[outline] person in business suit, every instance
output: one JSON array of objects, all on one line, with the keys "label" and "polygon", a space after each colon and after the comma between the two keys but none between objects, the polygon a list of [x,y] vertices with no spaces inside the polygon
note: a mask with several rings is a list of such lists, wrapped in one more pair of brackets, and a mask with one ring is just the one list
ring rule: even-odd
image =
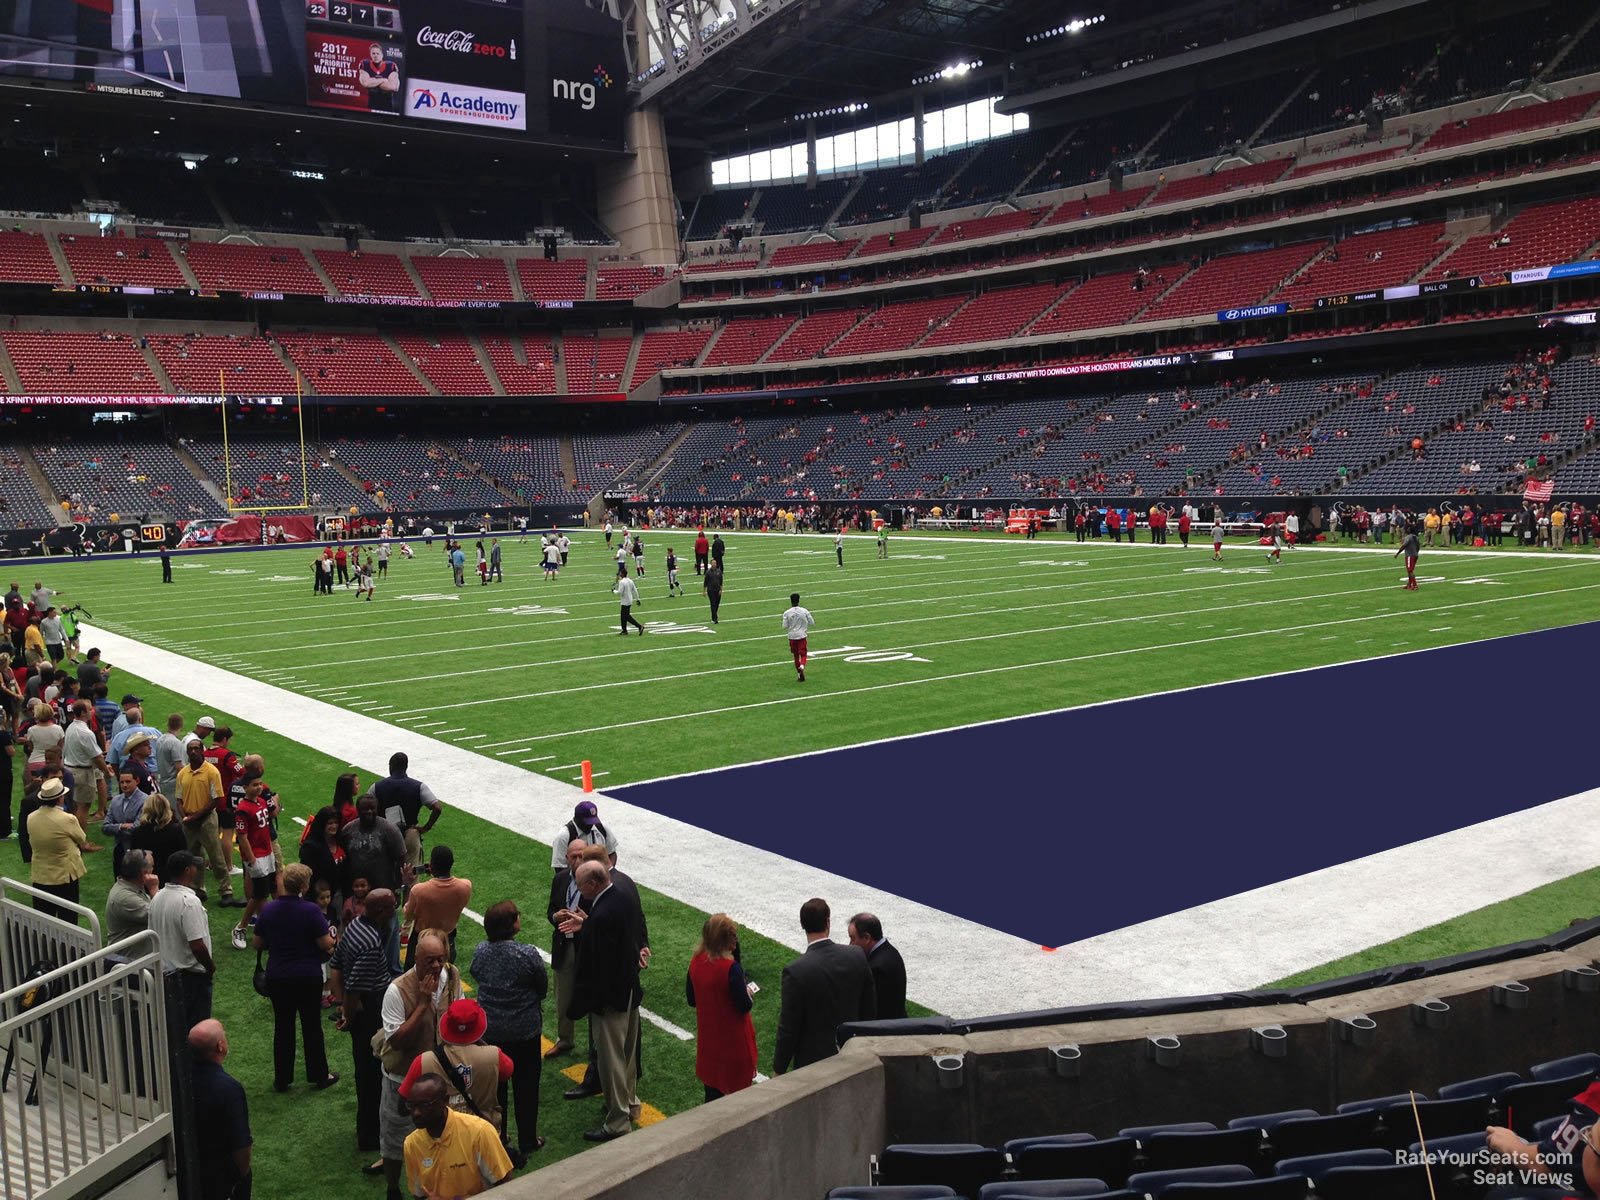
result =
[{"label": "person in business suit", "polygon": [[803,904],[799,917],[808,942],[807,951],[784,968],[782,975],[780,1009],[773,1074],[782,1074],[791,1066],[802,1067],[837,1054],[836,1029],[846,1022],[875,1019],[877,1012],[873,977],[865,957],[855,949],[830,940],[831,915],[827,901],[814,897]]},{"label": "person in business suit", "polygon": [[902,1019],[906,1017],[906,971],[904,961],[897,948],[885,939],[880,921],[875,915],[863,912],[853,916],[847,925],[848,940],[866,955],[875,986],[878,1019]]},{"label": "person in business suit", "polygon": [[[612,885],[627,895],[637,919],[635,938],[639,950],[641,970],[648,965],[651,955],[648,926],[637,885],[629,876],[617,867],[617,855],[607,851],[604,845],[579,842],[579,862],[597,862],[608,867]],[[584,1077],[577,1085],[564,1093],[564,1099],[577,1100],[599,1095],[602,1091],[595,1044],[591,1035],[588,1062]],[[631,1112],[632,1119],[638,1120],[639,1106],[635,1102]],[[642,1057],[636,1060],[636,1075],[642,1075]],[[638,1051],[642,1056],[642,1040]]]},{"label": "person in business suit", "polygon": [[556,986],[557,1037],[545,1055],[547,1059],[560,1057],[571,1053],[575,1047],[575,1024],[567,1014],[576,977],[576,958],[574,950],[574,935],[562,933],[558,926],[580,907],[580,895],[576,886],[575,874],[585,842],[581,840],[571,840],[566,847],[566,865],[553,876],[547,909],[547,917],[552,927],[551,965]]},{"label": "person in business suit", "polygon": [[585,917],[563,922],[563,930],[576,933],[577,974],[569,1014],[573,1020],[590,1017],[591,1037],[597,1048],[599,1082],[606,1098],[602,1125],[584,1132],[585,1141],[606,1142],[631,1132],[631,1107],[636,1101],[636,1069],[639,1026],[641,952],[637,941],[640,916],[628,892],[613,885],[609,868],[600,862],[582,862],[576,872],[579,891],[589,905]]}]

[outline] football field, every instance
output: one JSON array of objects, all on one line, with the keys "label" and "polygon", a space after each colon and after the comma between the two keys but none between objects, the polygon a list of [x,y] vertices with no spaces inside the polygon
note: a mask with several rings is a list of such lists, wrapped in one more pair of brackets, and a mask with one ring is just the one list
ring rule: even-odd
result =
[{"label": "football field", "polygon": [[[714,625],[692,567],[691,536],[650,533],[640,593],[645,635],[619,638],[614,562],[599,533],[579,532],[560,577],[546,582],[536,564],[537,545],[504,540],[505,582],[453,586],[439,541],[409,562],[396,558],[371,603],[336,585],[333,597],[312,595],[310,548],[175,557],[173,585],[162,585],[155,557],[55,567],[50,584],[94,613],[95,625],[565,781],[588,759],[602,788],[886,738],[1574,624],[1600,612],[1600,561],[1585,555],[1424,553],[1418,592],[1406,592],[1392,550],[1294,549],[1273,565],[1256,545],[1234,541],[1214,563],[1210,548],[945,537],[894,537],[883,561],[869,538],[850,538],[839,568],[829,538],[730,533],[721,620]],[[794,590],[816,617],[807,682],[797,683],[778,619]],[[669,544],[678,550],[685,595],[668,596],[663,561]]]}]

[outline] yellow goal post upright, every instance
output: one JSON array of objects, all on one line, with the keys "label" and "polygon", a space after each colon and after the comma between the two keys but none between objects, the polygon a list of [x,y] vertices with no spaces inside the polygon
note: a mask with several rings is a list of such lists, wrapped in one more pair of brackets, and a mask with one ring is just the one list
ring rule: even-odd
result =
[{"label": "yellow goal post upright", "polygon": [[221,419],[226,496],[225,504],[229,514],[284,512],[305,512],[311,509],[303,411],[303,379],[296,371],[296,405],[302,485],[302,503],[264,506],[243,506],[235,504],[235,494],[232,482],[230,438],[228,429],[227,410],[228,399],[225,372],[219,369],[219,404]]}]

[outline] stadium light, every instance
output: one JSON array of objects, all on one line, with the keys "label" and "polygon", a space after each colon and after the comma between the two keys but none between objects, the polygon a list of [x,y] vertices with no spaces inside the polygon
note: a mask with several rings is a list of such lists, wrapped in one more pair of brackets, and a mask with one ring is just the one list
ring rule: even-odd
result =
[{"label": "stadium light", "polygon": [[1078,18],[1047,30],[1025,36],[1025,43],[1036,43],[1062,36],[1076,35],[1093,26],[1104,22],[1107,18],[1103,13],[1092,17]]},{"label": "stadium light", "polygon": [[931,83],[962,78],[984,65],[982,59],[968,61],[947,65],[939,70],[913,78],[911,86],[920,86]]}]

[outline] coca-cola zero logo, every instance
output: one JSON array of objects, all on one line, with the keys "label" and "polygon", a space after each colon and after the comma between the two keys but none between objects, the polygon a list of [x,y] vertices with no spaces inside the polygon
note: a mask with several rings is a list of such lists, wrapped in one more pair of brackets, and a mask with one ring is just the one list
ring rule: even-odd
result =
[{"label": "coca-cola zero logo", "polygon": [[471,55],[480,55],[515,60],[517,56],[516,43],[513,39],[508,46],[478,41],[475,32],[464,30],[434,30],[431,26],[425,25],[416,32],[417,45],[445,51]]}]

